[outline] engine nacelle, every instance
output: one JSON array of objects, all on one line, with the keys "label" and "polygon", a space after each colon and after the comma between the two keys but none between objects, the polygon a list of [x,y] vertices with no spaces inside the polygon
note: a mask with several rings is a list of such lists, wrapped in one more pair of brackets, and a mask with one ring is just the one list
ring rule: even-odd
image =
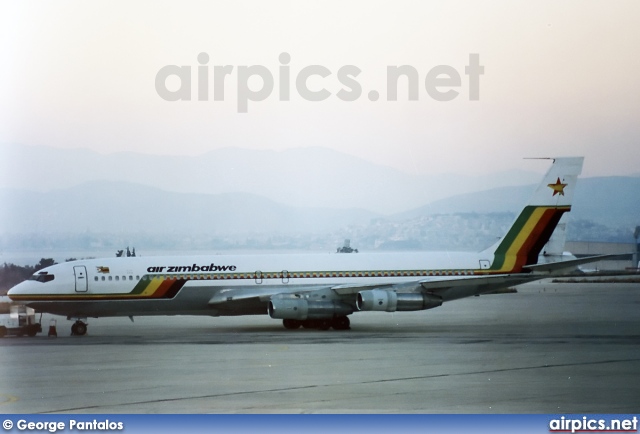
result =
[{"label": "engine nacelle", "polygon": [[413,311],[424,310],[434,308],[442,305],[442,298],[435,295],[419,293],[396,293],[395,291],[381,290],[369,290],[358,292],[356,304],[359,311],[384,311],[388,312],[403,311]]},{"label": "engine nacelle", "polygon": [[310,301],[306,299],[294,298],[277,298],[270,301],[268,305],[268,313],[271,318],[278,319],[289,319],[304,320],[309,319],[332,318],[336,316],[345,316],[353,313],[352,307],[344,303],[329,301]]}]

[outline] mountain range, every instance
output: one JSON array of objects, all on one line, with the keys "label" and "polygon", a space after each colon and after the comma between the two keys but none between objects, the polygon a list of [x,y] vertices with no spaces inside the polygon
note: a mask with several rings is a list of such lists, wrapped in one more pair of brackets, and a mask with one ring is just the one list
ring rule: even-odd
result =
[{"label": "mountain range", "polygon": [[170,192],[203,194],[246,193],[263,197],[287,206],[319,208],[363,208],[375,213],[389,214],[413,209],[417,206],[458,194],[480,191],[504,185],[524,185],[536,182],[542,176],[534,172],[510,171],[481,176],[473,176],[453,173],[436,175],[407,173],[326,148],[317,147],[292,149],[284,151],[266,151],[232,148],[222,148],[197,156],[163,156],[122,152],[104,155],[86,149],[61,149],[42,146],[25,146],[0,144],[0,188],[7,188],[42,192],[73,187],[92,181],[117,181],[153,187]]},{"label": "mountain range", "polygon": [[[191,237],[257,234],[317,234],[366,232],[383,220],[393,225],[405,225],[405,234],[418,227],[415,220],[431,215],[515,213],[525,204],[541,174],[516,172],[482,177],[451,175],[435,177],[411,175],[323,148],[301,149],[281,152],[223,149],[198,157],[164,157],[122,153],[103,156],[92,151],[55,149],[44,147],[3,146],[5,168],[0,180],[0,236],[20,237],[27,234],[54,234],[58,237],[88,233],[117,234],[145,234],[151,237],[174,236],[187,234]],[[602,177],[579,179],[570,219],[615,230],[632,231],[640,222],[640,177]],[[466,223],[461,223],[457,228],[473,228]],[[371,239],[371,246],[380,241]]]},{"label": "mountain range", "polygon": [[368,220],[378,215],[369,211],[352,208],[343,210],[337,209],[293,207],[256,195],[245,193],[233,193],[211,194],[170,192],[142,185],[123,182],[94,181],[70,188],[41,192],[7,189],[0,189],[2,233],[75,233],[89,231],[94,232],[127,233],[143,232],[152,234],[173,233],[187,233],[216,235],[242,233],[261,233],[284,232],[292,233],[329,231],[344,225]]},{"label": "mountain range", "polygon": [[[217,235],[245,233],[319,233],[333,231],[348,225],[367,223],[371,220],[383,218],[400,222],[428,215],[471,213],[515,213],[524,205],[535,186],[514,186],[455,196],[418,207],[410,211],[388,215],[357,208],[319,208],[295,207],[256,195],[245,193],[203,194],[170,192],[142,185],[122,182],[92,181],[75,187],[41,192],[0,188],[0,200],[2,204],[0,233],[75,233],[87,231],[98,232],[142,232],[151,234],[172,233],[188,233]],[[640,221],[640,178],[622,177],[603,177],[580,179],[570,217],[612,227],[635,227]]]}]

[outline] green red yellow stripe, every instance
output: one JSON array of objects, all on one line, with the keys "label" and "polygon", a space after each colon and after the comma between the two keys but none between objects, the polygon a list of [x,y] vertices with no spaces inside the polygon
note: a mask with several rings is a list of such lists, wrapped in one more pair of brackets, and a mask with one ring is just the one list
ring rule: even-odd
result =
[{"label": "green red yellow stripe", "polygon": [[187,279],[169,278],[159,278],[151,276],[145,276],[136,285],[133,290],[127,293],[82,293],[82,292],[70,294],[13,295],[12,299],[16,301],[24,300],[33,301],[48,301],[52,300],[61,301],[108,300],[129,300],[170,299],[174,298],[187,281]]},{"label": "green red yellow stripe", "polygon": [[481,270],[477,274],[512,273],[521,272],[525,265],[535,264],[542,248],[548,241],[563,213],[570,211],[570,206],[559,207],[545,206],[527,206],[523,210],[494,253],[494,260],[491,267],[487,270]]}]

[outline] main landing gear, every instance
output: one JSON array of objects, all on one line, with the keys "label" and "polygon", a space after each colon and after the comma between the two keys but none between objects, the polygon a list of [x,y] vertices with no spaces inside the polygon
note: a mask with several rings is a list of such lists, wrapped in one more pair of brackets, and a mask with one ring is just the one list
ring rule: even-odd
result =
[{"label": "main landing gear", "polygon": [[332,327],[336,330],[346,330],[350,329],[350,319],[346,316],[339,316],[334,318],[318,319],[297,320],[295,319],[284,319],[283,324],[286,329],[297,329],[301,327],[309,329],[314,329],[327,330]]},{"label": "main landing gear", "polygon": [[71,329],[71,333],[72,337],[73,335],[82,336],[86,334],[87,330],[87,324],[79,319],[72,325]]}]

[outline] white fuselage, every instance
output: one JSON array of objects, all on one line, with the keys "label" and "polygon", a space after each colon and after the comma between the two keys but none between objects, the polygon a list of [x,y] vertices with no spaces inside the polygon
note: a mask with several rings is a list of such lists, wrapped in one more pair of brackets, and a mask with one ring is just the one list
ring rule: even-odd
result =
[{"label": "white fuselage", "polygon": [[[48,281],[28,280],[11,289],[10,296],[39,310],[74,317],[161,315],[227,315],[266,314],[267,299],[276,294],[289,294],[344,285],[362,286],[369,285],[387,285],[433,279],[441,280],[449,276],[471,275],[477,270],[489,265],[489,258],[482,258],[478,253],[442,252],[416,253],[357,254],[233,255],[114,258],[82,260],[52,266],[41,271],[54,278]],[[445,299],[459,298],[452,290]]]}]

